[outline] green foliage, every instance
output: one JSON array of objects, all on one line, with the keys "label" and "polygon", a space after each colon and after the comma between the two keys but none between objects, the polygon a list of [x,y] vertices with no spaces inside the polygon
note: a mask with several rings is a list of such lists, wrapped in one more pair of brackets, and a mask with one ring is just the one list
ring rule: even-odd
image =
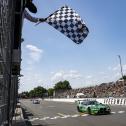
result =
[{"label": "green foliage", "polygon": [[126,80],[126,75],[124,75],[123,78],[118,79],[121,80],[123,79]]},{"label": "green foliage", "polygon": [[35,88],[29,92],[30,97],[43,97],[44,93],[48,92],[47,91],[46,89],[40,86],[39,86]]},{"label": "green foliage", "polygon": [[28,97],[32,97],[30,98],[35,97],[40,97],[49,96],[53,96],[54,89],[55,90],[67,90],[72,89],[70,85],[69,81],[65,80],[66,81],[61,82],[63,81],[59,81],[59,82],[55,84],[54,88],[49,88],[48,90],[41,86],[36,87],[28,92],[23,92],[23,94],[21,93],[20,95],[21,97],[24,96],[28,98]]},{"label": "green foliage", "polygon": [[48,91],[48,96],[53,96],[54,89],[53,88],[49,88]]},{"label": "green foliage", "polygon": [[66,81],[61,82],[63,81],[59,81],[59,82],[55,84],[54,89],[57,90],[68,90],[72,89],[70,85],[69,81],[65,80]]},{"label": "green foliage", "polygon": [[20,94],[23,98],[25,98],[29,97],[29,95],[28,91],[25,91]]},{"label": "green foliage", "polygon": [[32,89],[29,93],[30,98],[31,97],[35,97],[35,91],[33,90]]},{"label": "green foliage", "polygon": [[123,79],[126,80],[126,75],[125,76],[124,74]]}]

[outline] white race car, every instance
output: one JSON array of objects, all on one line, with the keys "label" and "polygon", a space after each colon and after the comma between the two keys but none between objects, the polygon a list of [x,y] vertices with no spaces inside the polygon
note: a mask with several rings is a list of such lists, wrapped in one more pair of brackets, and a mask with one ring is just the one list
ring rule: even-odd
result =
[{"label": "white race car", "polygon": [[40,100],[36,99],[34,101],[33,99],[33,104],[40,104]]}]

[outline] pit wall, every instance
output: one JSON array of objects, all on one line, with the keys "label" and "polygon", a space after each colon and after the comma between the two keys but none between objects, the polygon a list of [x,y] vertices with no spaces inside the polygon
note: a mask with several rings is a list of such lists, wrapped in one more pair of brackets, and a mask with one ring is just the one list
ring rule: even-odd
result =
[{"label": "pit wall", "polygon": [[62,102],[73,102],[73,103],[78,100],[95,100],[101,103],[111,105],[126,105],[126,98],[62,98],[58,99],[54,98],[52,99],[44,99],[45,101],[49,101]]}]

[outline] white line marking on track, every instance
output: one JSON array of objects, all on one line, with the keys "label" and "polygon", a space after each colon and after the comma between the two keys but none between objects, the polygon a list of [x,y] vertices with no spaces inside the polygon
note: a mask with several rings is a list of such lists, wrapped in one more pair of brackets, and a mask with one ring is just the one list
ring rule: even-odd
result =
[{"label": "white line marking on track", "polygon": [[45,120],[51,118],[49,117],[44,117],[40,119],[38,120]]},{"label": "white line marking on track", "polygon": [[84,117],[90,115],[88,114],[82,114],[84,115],[80,115]]},{"label": "white line marking on track", "polygon": [[49,118],[53,120],[53,119],[57,119],[55,118]]},{"label": "white line marking on track", "polygon": [[118,113],[121,113],[119,114],[126,112],[124,111],[118,111]]},{"label": "white line marking on track", "polygon": [[56,113],[59,115],[63,117],[66,115],[61,113]]},{"label": "white line marking on track", "polygon": [[55,106],[46,106],[49,108],[53,108],[57,106]]},{"label": "white line marking on track", "polygon": [[[88,114],[79,114],[67,115],[60,113],[56,113],[60,116],[48,117],[38,118],[34,118],[28,119],[28,121],[32,121],[30,122],[37,120],[45,120],[49,119],[53,120],[58,119],[73,118],[80,117],[85,117],[90,115]],[[122,111],[114,112],[114,111],[110,113],[114,114],[118,113],[121,114],[126,112],[126,111]]]},{"label": "white line marking on track", "polygon": [[74,115],[70,116],[73,117],[77,117],[81,115],[76,114]]},{"label": "white line marking on track", "polygon": [[112,114],[116,114],[116,112],[111,112]]},{"label": "white line marking on track", "polygon": [[66,118],[67,116],[67,118],[72,116],[69,115],[65,115]]},{"label": "white line marking on track", "polygon": [[60,118],[60,116],[55,116],[55,118]]},{"label": "white line marking on track", "polygon": [[40,119],[38,118],[33,118],[28,121],[34,121]]},{"label": "white line marking on track", "polygon": [[55,119],[60,118],[60,116],[56,116],[52,118],[49,119]]},{"label": "white line marking on track", "polygon": [[67,116],[63,116],[65,117],[59,117],[62,118],[67,118]]},{"label": "white line marking on track", "polygon": [[51,117],[45,117],[42,119],[49,119]]},{"label": "white line marking on track", "polygon": [[44,118],[40,118],[42,119],[38,119],[41,120],[47,120]]}]

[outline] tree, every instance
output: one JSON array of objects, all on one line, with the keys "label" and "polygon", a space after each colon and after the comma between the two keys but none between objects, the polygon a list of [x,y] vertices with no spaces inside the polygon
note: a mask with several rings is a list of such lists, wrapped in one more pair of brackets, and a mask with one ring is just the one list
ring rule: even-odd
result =
[{"label": "tree", "polygon": [[39,86],[35,88],[29,92],[30,97],[43,97],[44,93],[48,92],[47,91],[46,89],[40,86]]},{"label": "tree", "polygon": [[20,97],[24,98],[28,98],[29,97],[29,93],[26,91],[22,92],[22,94],[21,92]]},{"label": "tree", "polygon": [[61,82],[63,81],[59,81],[59,82],[55,84],[54,89],[57,90],[68,90],[72,89],[70,85],[69,81],[65,80],[66,81]]},{"label": "tree", "polygon": [[54,89],[53,88],[49,88],[48,91],[48,96],[53,96]]},{"label": "tree", "polygon": [[39,86],[35,88],[34,89],[36,98],[37,97],[43,97],[44,93],[48,92],[47,91],[46,89],[40,86]]},{"label": "tree", "polygon": [[31,97],[35,97],[35,91],[34,90],[30,90],[29,93],[30,98]]},{"label": "tree", "polygon": [[123,79],[126,80],[126,75],[125,76],[124,74]]},{"label": "tree", "polygon": [[121,80],[123,79],[126,80],[126,75],[124,75],[123,78],[118,79]]},{"label": "tree", "polygon": [[68,89],[68,90],[73,88],[71,86],[69,82],[69,81],[66,80],[62,83],[64,84],[64,88]]}]

